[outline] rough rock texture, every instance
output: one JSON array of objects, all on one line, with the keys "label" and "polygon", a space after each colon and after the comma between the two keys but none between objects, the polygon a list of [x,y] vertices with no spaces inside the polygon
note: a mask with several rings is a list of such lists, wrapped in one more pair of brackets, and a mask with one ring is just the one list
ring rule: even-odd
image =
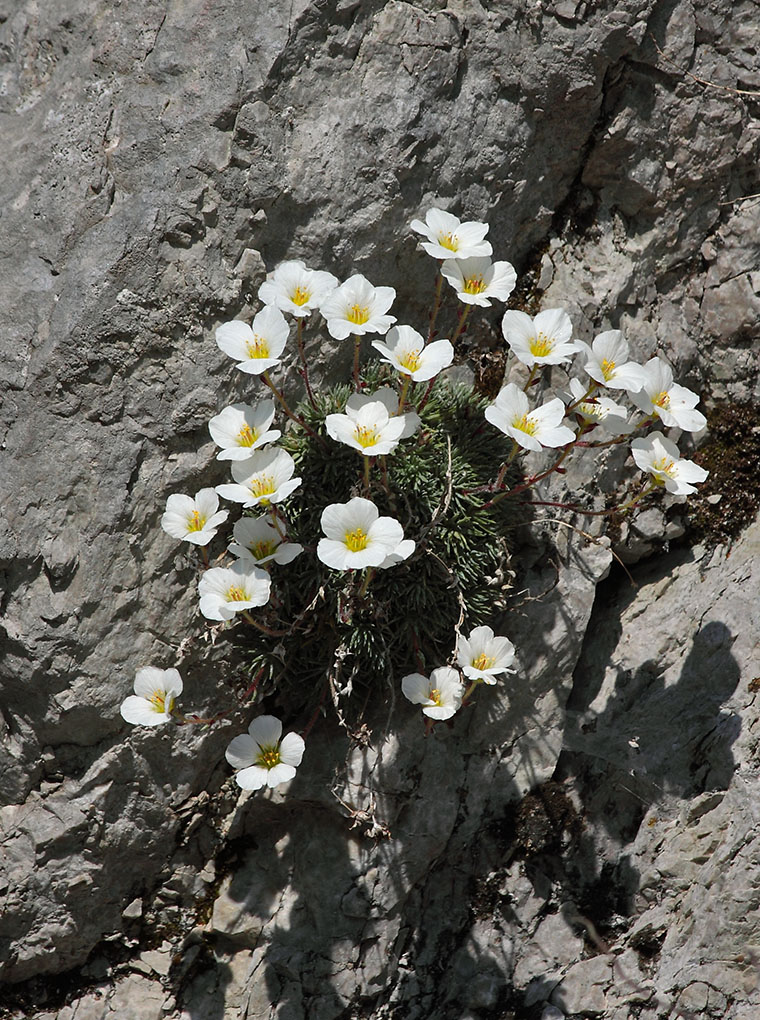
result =
[{"label": "rough rock texture", "polygon": [[[6,145],[0,214],[4,338],[0,372],[0,580],[2,599],[0,956],[9,1014],[87,1020],[119,1014],[146,1018],[437,1017],[678,1015],[748,1019],[757,1013],[755,688],[757,529],[731,547],[667,550],[668,523],[641,517],[628,548],[639,589],[617,571],[593,594],[610,561],[605,546],[547,521],[526,550],[507,631],[520,649],[522,686],[492,698],[427,742],[402,708],[374,720],[370,746],[353,747],[327,724],[310,739],[309,765],[285,793],[239,799],[221,755],[228,738],[249,719],[244,709],[212,733],[126,731],[117,710],[141,664],[179,665],[197,709],[229,700],[227,651],[205,641],[192,588],[196,563],[157,527],[166,495],[223,480],[205,429],[210,414],[247,390],[210,339],[218,322],[251,313],[263,271],[286,256],[395,285],[411,322],[434,278],[405,225],[434,201],[490,223],[496,251],[519,269],[522,307],[566,305],[584,339],[609,326],[624,328],[640,358],[666,353],[681,380],[710,399],[758,400],[759,266],[758,185],[757,5],[743,0],[624,0],[620,3],[336,0],[273,3],[0,0],[0,116]],[[347,355],[326,342],[320,363],[334,372],[346,367]],[[620,456],[602,464],[603,481],[620,478]],[[492,339],[497,313],[477,329]]]}]

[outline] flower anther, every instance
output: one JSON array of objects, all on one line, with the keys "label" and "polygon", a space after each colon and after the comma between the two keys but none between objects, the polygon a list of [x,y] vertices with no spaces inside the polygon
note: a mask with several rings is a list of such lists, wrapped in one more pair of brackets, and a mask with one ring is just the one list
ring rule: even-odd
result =
[{"label": "flower anther", "polygon": [[345,544],[351,552],[357,552],[366,548],[368,541],[367,533],[361,528],[357,528],[354,530],[346,533],[345,540]]},{"label": "flower anther", "polygon": [[275,492],[276,486],[274,478],[270,475],[262,475],[251,479],[249,485],[252,494],[256,497],[263,503],[268,501],[263,500],[262,497],[271,495]]},{"label": "flower anther", "polygon": [[544,357],[552,351],[554,344],[552,338],[548,337],[542,332],[539,331],[536,335],[530,342],[530,348],[531,352],[535,357],[540,358]]},{"label": "flower anther", "polygon": [[486,289],[487,285],[482,275],[476,275],[476,276],[465,278],[463,288],[464,292],[468,294],[475,295],[483,293]]},{"label": "flower anther", "polygon": [[281,757],[279,747],[274,745],[265,745],[260,747],[260,751],[256,759],[256,764],[268,770],[272,769],[281,762]]},{"label": "flower anther", "polygon": [[362,325],[369,321],[370,315],[370,311],[368,306],[361,306],[354,304],[347,310],[346,317],[349,322],[359,325]]},{"label": "flower anther", "polygon": [[269,358],[269,343],[264,337],[254,334],[251,339],[246,342],[246,351],[250,359],[264,359]]},{"label": "flower anther", "polygon": [[513,427],[531,436],[535,435],[538,428],[538,423],[532,419],[528,412],[520,417],[515,417],[512,423]]},{"label": "flower anther", "polygon": [[410,373],[414,373],[419,369],[421,360],[419,350],[411,350],[399,357],[399,362],[404,368],[408,369]]}]

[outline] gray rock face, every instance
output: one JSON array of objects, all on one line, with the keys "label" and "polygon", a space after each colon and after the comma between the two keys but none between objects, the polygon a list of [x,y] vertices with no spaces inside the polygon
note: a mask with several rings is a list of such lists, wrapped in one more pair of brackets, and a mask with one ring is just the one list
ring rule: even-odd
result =
[{"label": "gray rock face", "polygon": [[[755,834],[756,527],[731,549],[660,552],[676,535],[653,511],[637,516],[625,548],[641,587],[633,591],[617,573],[597,587],[611,560],[597,528],[577,519],[588,538],[548,521],[533,528],[505,628],[519,650],[520,674],[428,740],[402,705],[374,720],[369,747],[353,746],[327,722],[310,737],[309,764],[285,792],[239,797],[222,759],[225,743],[249,721],[244,708],[212,732],[126,730],[117,712],[140,665],[179,666],[194,708],[229,705],[234,655],[224,642],[213,644],[196,613],[196,561],[158,528],[167,495],[226,480],[207,435],[208,417],[251,391],[211,339],[219,321],[251,315],[264,271],[286,257],[397,287],[403,321],[422,323],[435,271],[416,251],[407,223],[435,202],[489,223],[496,253],[517,266],[524,308],[566,306],[585,340],[606,328],[624,328],[639,358],[666,354],[680,381],[712,398],[758,400],[759,260],[758,161],[756,8],[750,3],[627,0],[604,9],[580,2],[342,0],[238,3],[0,2],[0,115],[7,140],[1,190],[3,356],[0,360],[0,825],[2,832],[0,963],[12,990],[8,1014],[93,1020],[126,1010],[133,1017],[447,1017],[591,1015],[655,1017],[667,1009],[746,1020],[756,1011]],[[343,374],[349,358],[340,345],[325,340],[317,370]],[[613,455],[599,464],[605,484],[616,485],[624,466]],[[616,959],[583,933],[591,921]],[[494,338],[499,316],[492,310],[480,331]]]}]

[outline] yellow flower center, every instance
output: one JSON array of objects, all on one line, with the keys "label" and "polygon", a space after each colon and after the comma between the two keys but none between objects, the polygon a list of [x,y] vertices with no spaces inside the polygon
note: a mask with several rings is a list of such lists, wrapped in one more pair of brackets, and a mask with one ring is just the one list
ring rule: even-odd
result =
[{"label": "yellow flower center", "polygon": [[239,586],[231,585],[226,594],[226,600],[229,602],[248,601],[247,596],[243,589]]},{"label": "yellow flower center", "polygon": [[263,337],[254,334],[251,340],[246,342],[246,351],[250,359],[263,359],[270,357],[268,341]]},{"label": "yellow flower center", "polygon": [[458,250],[459,244],[456,234],[451,232],[439,235],[438,243],[442,247],[454,252]]},{"label": "yellow flower center", "polygon": [[308,302],[310,298],[310,291],[301,286],[297,286],[290,295],[290,299],[296,306],[302,306]]},{"label": "yellow flower center", "polygon": [[277,543],[273,541],[260,541],[260,542],[250,545],[249,548],[255,559],[260,560],[272,555],[276,551]]},{"label": "yellow flower center", "polygon": [[355,437],[358,443],[364,448],[372,446],[377,442],[378,436],[377,429],[373,427],[361,426],[355,426]]},{"label": "yellow flower center", "polygon": [[616,367],[616,362],[607,359],[603,359],[601,363],[601,368],[605,381],[608,381],[614,374]]},{"label": "yellow flower center", "polygon": [[515,419],[512,423],[512,427],[520,430],[530,435],[534,435],[537,430],[537,423],[531,418],[529,413],[525,413],[520,419]]},{"label": "yellow flower center", "polygon": [[474,295],[481,293],[487,289],[487,285],[482,275],[469,278],[464,281],[463,290],[466,293]]},{"label": "yellow flower center", "polygon": [[252,495],[259,497],[270,495],[275,492],[276,488],[275,482],[272,476],[266,475],[259,475],[251,478],[249,484]]},{"label": "yellow flower center", "polygon": [[278,745],[261,745],[259,753],[255,760],[256,764],[268,770],[273,768],[281,762],[281,757]]},{"label": "yellow flower center", "polygon": [[600,420],[604,418],[609,411],[598,404],[587,401],[579,403],[577,410],[582,414],[590,418]]},{"label": "yellow flower center", "polygon": [[368,543],[368,535],[359,527],[353,531],[346,533],[344,541],[349,550],[353,552],[360,551],[366,548]]},{"label": "yellow flower center", "polygon": [[417,371],[420,365],[420,351],[415,349],[399,357],[399,364],[411,372]]},{"label": "yellow flower center", "polygon": [[442,695],[440,690],[436,688],[432,688],[429,693],[429,699],[433,702],[435,706],[440,707],[442,706]]},{"label": "yellow flower center", "polygon": [[670,405],[670,397],[668,391],[663,391],[652,398],[653,405],[667,410]]},{"label": "yellow flower center", "polygon": [[194,510],[187,522],[187,528],[189,532],[200,532],[206,524],[206,518],[202,517],[198,510]]},{"label": "yellow flower center", "polygon": [[370,312],[369,307],[355,304],[348,309],[346,315],[346,319],[355,324],[364,324],[370,319]]},{"label": "yellow flower center", "polygon": [[[676,468],[675,463],[670,457],[664,456],[658,460],[653,462],[652,466],[652,470],[666,475],[672,478],[676,476]],[[661,479],[655,478],[654,480],[659,484],[665,484]]]},{"label": "yellow flower center", "polygon": [[472,661],[472,668],[479,670],[486,670],[492,667],[495,661],[494,657],[489,657],[484,653],[482,653]]},{"label": "yellow flower center", "polygon": [[237,444],[242,447],[251,447],[258,439],[260,434],[258,430],[252,429],[247,423],[243,425],[238,434],[237,440]]},{"label": "yellow flower center", "polygon": [[167,705],[167,696],[165,691],[161,690],[156,690],[148,700],[151,704],[156,712],[161,713],[170,713],[175,699],[171,696],[168,697],[168,708]]},{"label": "yellow flower center", "polygon": [[540,331],[536,336],[531,338],[529,342],[530,351],[536,357],[544,357],[550,354],[554,347],[554,338],[547,335]]}]

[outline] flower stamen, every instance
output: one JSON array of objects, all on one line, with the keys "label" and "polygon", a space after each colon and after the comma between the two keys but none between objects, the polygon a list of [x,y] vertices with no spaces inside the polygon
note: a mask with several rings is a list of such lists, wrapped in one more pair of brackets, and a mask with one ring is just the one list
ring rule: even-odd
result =
[{"label": "flower stamen", "polygon": [[368,542],[368,537],[366,532],[360,527],[352,531],[345,534],[345,544],[351,552],[356,552],[366,549]]},{"label": "flower stamen", "polygon": [[268,341],[264,337],[254,334],[252,338],[246,342],[246,350],[249,358],[254,359],[261,358],[268,359],[270,355],[270,350]]},{"label": "flower stamen", "polygon": [[187,528],[188,532],[201,532],[206,522],[206,518],[202,517],[198,510],[194,510],[187,522]]},{"label": "flower stamen", "polygon": [[259,431],[252,429],[246,422],[239,431],[237,439],[238,445],[242,447],[252,447],[259,437]]},{"label": "flower stamen", "polygon": [[275,745],[261,745],[259,753],[255,760],[255,764],[263,768],[269,770],[280,764],[281,759],[279,747]]},{"label": "flower stamen", "polygon": [[668,391],[663,391],[652,398],[652,404],[666,410],[670,407],[670,397]]},{"label": "flower stamen", "polygon": [[459,247],[459,242],[457,236],[452,232],[439,235],[438,240],[439,245],[444,248],[453,252],[457,251]]},{"label": "flower stamen", "polygon": [[376,444],[378,440],[378,432],[377,428],[368,426],[361,426],[357,425],[355,428],[355,437],[358,443],[364,448],[372,446]]},{"label": "flower stamen", "polygon": [[[668,457],[663,457],[658,460],[654,461],[652,465],[652,470],[666,475],[671,478],[675,478],[677,473],[675,462]],[[665,482],[660,479],[655,478],[654,480],[659,484],[663,485]]]},{"label": "flower stamen", "polygon": [[310,300],[311,294],[307,288],[299,285],[295,287],[295,288],[289,296],[291,301],[298,306],[302,306]]},{"label": "flower stamen", "polygon": [[240,586],[231,585],[226,594],[226,598],[228,602],[243,601],[249,601],[245,592]]},{"label": "flower stamen", "polygon": [[616,364],[614,361],[607,359],[602,359],[600,367],[605,380],[608,381],[614,374],[616,368]]},{"label": "flower stamen", "polygon": [[251,478],[249,484],[251,492],[255,497],[260,497],[269,495],[275,492],[276,486],[274,478],[269,475],[262,475]]},{"label": "flower stamen", "polygon": [[168,710],[166,707],[166,692],[162,690],[156,690],[151,697],[147,699],[154,708],[155,711],[163,714],[171,711],[174,698],[170,696]]},{"label": "flower stamen", "polygon": [[418,370],[420,366],[420,351],[415,349],[399,357],[399,364],[411,372],[414,372]]},{"label": "flower stamen", "polygon": [[442,694],[440,690],[436,688],[430,689],[429,696],[430,699],[436,706],[441,707],[442,705]]},{"label": "flower stamen", "polygon": [[358,325],[362,325],[369,321],[370,317],[370,310],[368,306],[361,306],[357,304],[353,304],[348,310],[345,317],[348,321]]},{"label": "flower stamen", "polygon": [[484,671],[491,668],[494,664],[495,660],[493,657],[489,657],[484,653],[482,653],[473,660],[471,665],[475,669]]},{"label": "flower stamen", "polygon": [[530,351],[536,357],[546,357],[551,353],[554,347],[553,338],[539,331],[537,335],[531,338],[529,342]]},{"label": "flower stamen", "polygon": [[265,558],[274,554],[277,548],[277,543],[273,541],[260,541],[249,546],[250,549],[255,559],[260,560]]},{"label": "flower stamen", "polygon": [[524,432],[531,436],[535,434],[538,428],[537,424],[531,417],[529,413],[525,413],[521,418],[515,418],[512,423],[512,427]]},{"label": "flower stamen", "polygon": [[482,275],[478,275],[464,280],[463,292],[474,295],[481,293],[487,289],[487,285]]}]

